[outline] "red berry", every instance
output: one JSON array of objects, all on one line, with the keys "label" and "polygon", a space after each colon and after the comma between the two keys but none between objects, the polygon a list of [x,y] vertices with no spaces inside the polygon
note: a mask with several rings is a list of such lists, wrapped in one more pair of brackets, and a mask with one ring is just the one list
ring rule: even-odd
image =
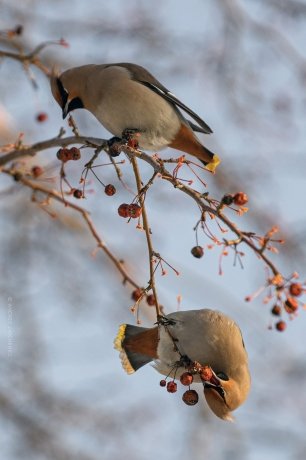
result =
[{"label": "red berry", "polygon": [[142,212],[142,208],[138,205],[133,203],[129,205],[129,217],[134,218],[139,218]]},{"label": "red berry", "polygon": [[276,305],[273,306],[271,310],[271,313],[275,316],[280,316],[281,314],[281,308],[280,306],[276,304]]},{"label": "red berry", "polygon": [[146,300],[149,306],[155,306],[155,298],[153,294],[149,294],[149,296],[148,294]]},{"label": "red berry", "polygon": [[124,203],[119,206],[118,211],[119,216],[123,217],[124,218],[130,217],[129,216],[129,205]]},{"label": "red berry", "polygon": [[287,313],[291,313],[295,312],[298,308],[298,301],[293,297],[288,297],[285,302],[284,307],[287,312]]},{"label": "red berry", "polygon": [[111,196],[113,196],[116,192],[116,188],[111,184],[109,184],[105,186],[105,190],[104,190],[106,195]]},{"label": "red berry", "polygon": [[141,298],[143,294],[143,290],[140,288],[138,288],[134,290],[131,295],[132,300],[136,301],[140,299]]},{"label": "red berry", "polygon": [[128,146],[134,149],[137,149],[139,145],[138,140],[136,139],[130,138],[127,143]]},{"label": "red berry", "polygon": [[200,373],[200,378],[205,381],[210,381],[213,375],[211,368],[208,366],[203,366]]},{"label": "red berry", "polygon": [[77,199],[81,199],[83,197],[83,193],[82,190],[78,189],[75,189],[73,192],[73,196]]},{"label": "red berry", "polygon": [[175,393],[177,390],[177,384],[173,381],[169,381],[167,384],[167,391],[171,393]]},{"label": "red berry", "polygon": [[58,150],[57,154],[56,154],[58,159],[63,162],[66,162],[72,159],[72,158],[71,154],[70,149],[66,148],[62,148]]},{"label": "red berry", "polygon": [[187,386],[191,385],[193,381],[193,375],[189,372],[184,372],[180,377],[180,383],[181,381],[182,385]]},{"label": "red berry", "polygon": [[161,387],[165,387],[167,382],[166,383],[166,379],[165,381],[164,379],[160,381],[160,385]]},{"label": "red berry", "polygon": [[202,247],[200,246],[196,246],[191,249],[191,251],[192,255],[196,258],[200,258],[203,257],[204,253],[204,251]]},{"label": "red berry", "polygon": [[234,196],[231,194],[228,194],[224,195],[221,201],[221,203],[226,205],[228,206],[232,204],[234,200]]},{"label": "red berry", "polygon": [[279,321],[275,324],[275,328],[279,331],[281,332],[285,330],[287,325],[286,326],[286,322],[281,320]]},{"label": "red berry", "polygon": [[185,403],[186,404],[192,406],[198,403],[199,398],[198,393],[194,390],[188,390],[183,394],[182,399]]},{"label": "red berry", "polygon": [[36,178],[42,175],[44,171],[42,167],[38,166],[33,166],[31,170],[33,176]]},{"label": "red berry", "polygon": [[71,159],[75,161],[79,160],[81,158],[81,154],[80,149],[76,147],[72,147],[70,150]]},{"label": "red berry", "polygon": [[292,283],[289,287],[289,291],[292,296],[299,296],[303,293],[303,289],[301,283]]},{"label": "red berry", "polygon": [[248,195],[243,192],[239,192],[234,195],[233,201],[235,205],[241,206],[245,205],[248,201]]},{"label": "red berry", "polygon": [[41,123],[45,122],[48,118],[48,117],[47,113],[43,112],[39,112],[41,113],[37,114],[36,119],[37,122]]}]

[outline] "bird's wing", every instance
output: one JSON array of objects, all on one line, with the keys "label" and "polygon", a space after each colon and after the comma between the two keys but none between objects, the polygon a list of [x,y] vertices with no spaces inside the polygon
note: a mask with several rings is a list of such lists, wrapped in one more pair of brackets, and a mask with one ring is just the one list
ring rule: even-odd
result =
[{"label": "bird's wing", "polygon": [[132,78],[136,81],[146,86],[156,93],[158,94],[171,103],[180,108],[192,117],[196,122],[200,126],[198,126],[187,120],[192,129],[196,131],[201,132],[208,134],[213,132],[209,126],[194,112],[188,107],[184,104],[173,94],[164,86],[151,74],[144,68],[135,64],[125,63],[121,63],[117,64],[112,64],[118,66],[125,67],[130,73]]}]

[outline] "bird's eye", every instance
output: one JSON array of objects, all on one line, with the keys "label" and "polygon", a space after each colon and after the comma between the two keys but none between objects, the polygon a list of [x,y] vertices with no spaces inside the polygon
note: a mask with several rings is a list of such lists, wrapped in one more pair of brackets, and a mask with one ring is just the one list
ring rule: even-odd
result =
[{"label": "bird's eye", "polygon": [[220,378],[221,380],[228,381],[229,379],[229,377],[223,372],[219,372],[215,374],[219,377],[217,378]]}]

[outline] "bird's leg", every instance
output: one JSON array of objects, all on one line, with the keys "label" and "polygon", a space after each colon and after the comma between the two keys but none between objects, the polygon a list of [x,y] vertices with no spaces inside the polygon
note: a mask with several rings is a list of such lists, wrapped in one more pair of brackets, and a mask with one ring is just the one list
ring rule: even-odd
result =
[{"label": "bird's leg", "polygon": [[135,128],[126,128],[122,133],[122,140],[126,143],[131,147],[137,149],[138,147],[138,139],[137,139],[140,135],[140,130]]},{"label": "bird's leg", "polygon": [[158,319],[158,320],[155,324],[163,326],[175,325],[177,323],[174,320],[167,318],[164,316],[160,316]]},{"label": "bird's leg", "polygon": [[135,128],[126,128],[122,133],[122,139],[128,141],[133,138],[133,136],[141,135],[140,134],[140,130]]}]

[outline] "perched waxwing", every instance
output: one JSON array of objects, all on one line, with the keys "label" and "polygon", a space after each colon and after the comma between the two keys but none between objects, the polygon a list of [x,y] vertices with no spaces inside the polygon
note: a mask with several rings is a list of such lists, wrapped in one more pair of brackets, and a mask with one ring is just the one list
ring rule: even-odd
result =
[{"label": "perched waxwing", "polygon": [[162,318],[154,328],[146,328],[125,324],[120,326],[118,334],[114,342],[115,347],[120,353],[121,362],[126,372],[130,374],[153,360],[155,369],[163,375],[179,378],[193,362],[203,366],[209,366],[213,373],[213,380],[204,382],[196,372],[194,376],[194,382],[201,382],[204,386],[204,395],[211,410],[220,418],[224,420],[233,420],[231,412],[238,408],[247,398],[250,388],[250,376],[248,366],[248,359],[240,329],[232,319],[219,311],[207,309],[180,311],[172,313]]},{"label": "perched waxwing", "polygon": [[[144,68],[135,64],[127,63],[118,63],[116,64],[88,65],[73,68],[66,71],[59,76],[53,75],[51,79],[51,88],[54,97],[62,109],[64,119],[73,109],[84,108],[89,110],[110,133],[117,137],[122,137],[123,132],[136,132],[141,135],[137,138],[140,149],[155,151],[169,147],[185,152],[196,157],[205,165],[207,169],[213,172],[220,162],[219,157],[202,145],[193,132],[209,134],[213,131],[200,117],[185,105],[170,92],[152,75]],[[187,120],[181,113],[180,109],[189,115],[194,121]]]}]

